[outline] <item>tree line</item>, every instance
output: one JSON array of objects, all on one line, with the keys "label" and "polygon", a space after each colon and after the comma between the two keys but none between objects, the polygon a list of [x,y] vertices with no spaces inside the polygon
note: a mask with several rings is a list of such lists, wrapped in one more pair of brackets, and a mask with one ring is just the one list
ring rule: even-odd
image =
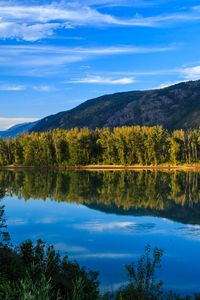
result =
[{"label": "tree line", "polygon": [[15,138],[0,139],[0,165],[4,165],[45,166],[63,166],[67,165],[71,166],[84,165],[146,165],[171,164],[198,163],[200,160],[200,129],[186,130],[177,130],[170,132],[161,126],[145,127],[147,126],[131,126],[129,127],[117,127],[113,129],[106,128],[93,130],[87,128],[66,130],[58,129],[46,132],[34,133],[26,133]]}]

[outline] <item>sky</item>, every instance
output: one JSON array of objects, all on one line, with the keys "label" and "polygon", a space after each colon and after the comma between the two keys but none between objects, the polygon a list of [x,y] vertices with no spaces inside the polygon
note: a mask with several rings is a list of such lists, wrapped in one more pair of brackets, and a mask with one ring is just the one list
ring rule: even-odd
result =
[{"label": "sky", "polygon": [[106,94],[125,91],[158,88],[162,88],[183,81],[200,79],[200,0],[59,0],[55,1],[47,0],[0,0],[0,130],[4,130],[14,124],[37,120],[43,117],[73,108],[86,100]]}]

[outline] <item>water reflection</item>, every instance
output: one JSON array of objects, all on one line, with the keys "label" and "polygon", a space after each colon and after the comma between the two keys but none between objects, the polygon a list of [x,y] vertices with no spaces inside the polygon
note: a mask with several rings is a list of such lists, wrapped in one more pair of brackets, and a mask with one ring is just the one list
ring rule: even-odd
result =
[{"label": "water reflection", "polygon": [[56,247],[63,254],[69,254],[71,259],[75,259],[83,265],[100,272],[100,279],[103,286],[117,286],[127,279],[123,266],[142,254],[147,243],[164,249],[163,267],[160,275],[166,286],[179,292],[183,291],[187,293],[200,290],[200,192],[199,188],[200,180],[200,172],[179,172],[139,171],[79,172],[73,171],[69,172],[39,171],[0,171],[0,193],[3,198],[2,204],[6,206],[6,217],[13,244],[17,244],[24,240],[29,239],[35,240],[40,238]]},{"label": "water reflection", "polygon": [[[33,199],[43,199],[41,200],[51,199],[55,201],[82,204],[95,209],[106,212],[120,214],[126,214],[151,215],[163,217],[185,223],[194,224],[200,224],[200,172],[182,172],[176,171],[172,172],[148,171],[132,171],[89,172],[83,171],[79,172],[75,171],[56,172],[52,171],[19,171],[15,172],[11,171],[0,171],[0,191],[1,195],[15,195],[26,200]],[[46,222],[51,222],[51,218],[43,221]]]}]

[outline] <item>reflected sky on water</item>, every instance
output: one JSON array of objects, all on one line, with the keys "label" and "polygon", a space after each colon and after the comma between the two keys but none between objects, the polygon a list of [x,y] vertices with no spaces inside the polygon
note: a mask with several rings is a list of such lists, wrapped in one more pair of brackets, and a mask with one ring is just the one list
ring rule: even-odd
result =
[{"label": "reflected sky on water", "polygon": [[71,259],[76,260],[82,265],[100,272],[100,279],[104,290],[109,286],[115,288],[127,280],[124,265],[136,259],[144,252],[146,244],[163,249],[164,255],[159,276],[163,279],[167,288],[185,292],[200,290],[200,222],[199,173],[169,172],[162,173],[148,172],[96,172],[67,172],[62,174],[54,172],[39,173],[35,172],[0,172],[1,193],[3,194],[2,204],[4,204],[8,228],[13,244],[17,244],[27,239],[36,240],[40,238],[56,247],[63,255],[68,254]]}]

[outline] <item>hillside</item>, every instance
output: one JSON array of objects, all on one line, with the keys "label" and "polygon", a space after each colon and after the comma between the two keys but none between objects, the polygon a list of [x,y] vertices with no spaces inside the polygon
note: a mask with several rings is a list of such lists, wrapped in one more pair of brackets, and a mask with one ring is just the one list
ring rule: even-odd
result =
[{"label": "hillside", "polygon": [[185,128],[183,129],[198,127],[200,124],[200,81],[190,81],[177,84],[166,88],[146,91],[137,91],[118,93],[115,94],[102,96],[98,98],[89,100],[85,102],[73,109],[56,114],[45,118],[38,122],[32,129],[34,131],[44,131],[58,128],[69,129],[75,127],[88,127],[92,129],[106,127],[111,127],[129,125],[147,125],[145,126],[162,125],[168,129]]},{"label": "hillside", "polygon": [[32,129],[32,127],[36,125],[38,123],[36,122],[33,122],[29,123],[24,123],[16,125],[15,125],[4,131],[0,131],[0,136],[3,138],[12,137],[16,137],[16,136]]}]

